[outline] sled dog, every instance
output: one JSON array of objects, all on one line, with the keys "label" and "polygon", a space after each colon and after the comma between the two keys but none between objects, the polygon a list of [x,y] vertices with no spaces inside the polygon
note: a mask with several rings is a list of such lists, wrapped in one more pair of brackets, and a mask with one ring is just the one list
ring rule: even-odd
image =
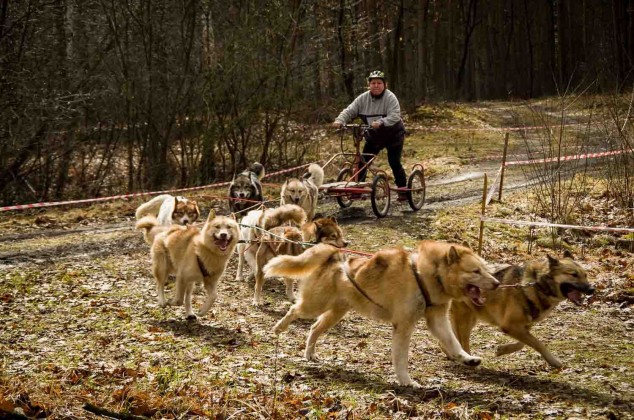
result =
[{"label": "sled dog", "polygon": [[499,346],[496,353],[498,356],[515,352],[527,345],[537,350],[551,366],[557,368],[563,366],[558,358],[553,355],[542,342],[530,333],[530,328],[550,314],[555,306],[567,299],[577,305],[581,305],[585,295],[591,295],[595,289],[588,283],[586,271],[574,261],[571,252],[565,251],[563,260],[547,255],[547,263],[534,261],[523,266],[510,266],[497,271],[493,275],[505,285],[515,285],[519,287],[501,288],[488,293],[486,304],[480,305],[470,302],[452,302],[450,313],[453,329],[464,350],[470,353],[470,334],[478,319],[497,327],[517,341],[513,343]]},{"label": "sled dog", "polygon": [[260,181],[265,174],[264,166],[258,162],[254,162],[249,168],[239,174],[235,175],[229,186],[229,206],[232,213],[236,214],[237,217],[242,217],[245,210],[253,207],[259,202],[263,201],[262,185]]},{"label": "sled dog", "polygon": [[[156,280],[159,306],[164,307],[168,304],[165,296],[164,287],[169,274],[174,274],[176,278],[176,287],[170,305],[180,305],[184,303],[187,319],[195,319],[191,304],[192,295],[195,283],[203,283],[207,296],[197,315],[204,316],[210,309],[217,297],[217,283],[224,272],[228,261],[237,243],[239,234],[238,225],[234,218],[225,216],[216,216],[212,209],[202,229],[191,226],[173,226],[169,230],[157,234],[151,248],[153,274]],[[145,230],[154,228],[150,222],[138,227]]]},{"label": "sled dog", "polygon": [[167,194],[163,194],[155,197],[149,201],[139,206],[136,210],[135,215],[137,220],[148,215],[155,216],[160,224],[164,226],[169,226],[173,224],[186,225],[195,222],[200,216],[200,212],[196,201],[188,199],[184,197]]},{"label": "sled dog", "polygon": [[316,342],[319,336],[338,323],[350,309],[354,310],[366,316],[392,324],[392,361],[399,385],[421,386],[408,374],[408,356],[410,339],[417,322],[424,317],[431,332],[439,341],[443,349],[451,359],[470,366],[478,365],[482,359],[468,354],[462,349],[451,328],[447,314],[451,299],[484,301],[481,291],[494,289],[499,282],[487,272],[484,261],[469,249],[460,245],[434,241],[421,241],[415,253],[409,253],[399,248],[380,250],[372,258],[354,257],[344,261],[338,249],[326,244],[320,244],[297,256],[279,256],[272,259],[264,268],[265,276],[284,276],[294,278],[300,282],[296,302],[274,328],[276,334],[285,331],[294,320],[300,318],[317,318],[307,337],[305,356],[308,360],[316,360]]},{"label": "sled dog", "polygon": [[[302,208],[293,204],[287,204],[278,208],[264,210],[252,210],[242,219],[241,238],[245,243],[238,244],[237,250],[239,257],[236,280],[242,280],[245,260],[255,277],[255,289],[253,301],[253,305],[261,305],[263,301],[262,292],[264,281],[263,267],[272,258],[278,255],[300,255],[304,250],[302,243],[328,243],[339,248],[347,246],[343,232],[334,217],[316,219],[311,222],[306,222],[306,214]],[[285,278],[286,294],[289,300],[294,301],[293,286],[293,279]],[[280,225],[291,222],[302,227]],[[260,227],[270,233],[260,231],[257,227]]]},{"label": "sled dog", "polygon": [[282,186],[281,191],[281,205],[288,204],[296,204],[303,208],[307,215],[307,220],[310,221],[314,218],[316,211],[318,200],[319,187],[323,184],[324,176],[323,168],[317,164],[313,163],[308,166],[308,171],[301,179],[295,178],[287,179]]}]

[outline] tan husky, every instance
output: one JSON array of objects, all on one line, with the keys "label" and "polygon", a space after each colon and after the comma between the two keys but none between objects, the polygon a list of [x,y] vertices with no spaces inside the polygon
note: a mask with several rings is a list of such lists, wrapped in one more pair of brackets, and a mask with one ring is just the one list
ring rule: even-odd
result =
[{"label": "tan husky", "polygon": [[286,276],[300,280],[297,301],[274,327],[275,334],[285,331],[296,318],[318,318],[311,328],[306,342],[305,357],[309,360],[316,360],[315,347],[319,336],[338,323],[350,309],[372,318],[391,323],[393,327],[392,344],[392,361],[399,384],[419,387],[418,383],[412,380],[408,372],[408,355],[410,339],[417,322],[424,316],[429,328],[450,358],[466,365],[474,366],[479,364],[481,359],[467,354],[460,346],[451,328],[447,314],[449,303],[452,299],[464,300],[475,299],[481,302],[483,298],[479,291],[496,288],[499,282],[487,272],[484,261],[467,248],[459,245],[433,241],[422,241],[416,252],[411,254],[399,248],[378,251],[371,259],[354,257],[345,262],[339,249],[325,244],[318,245],[297,256],[280,256],[271,260],[264,268],[266,276]]},{"label": "tan husky", "polygon": [[[192,319],[196,318],[192,310],[191,300],[195,282],[202,282],[208,295],[197,315],[204,316],[210,309],[217,297],[217,283],[224,272],[228,261],[233,252],[238,240],[238,225],[234,218],[223,216],[216,216],[212,209],[207,219],[201,230],[195,227],[174,226],[167,231],[158,233],[155,237],[151,249],[154,276],[157,284],[158,302],[161,307],[165,307],[167,303],[164,291],[164,287],[169,274],[174,274],[176,278],[176,286],[174,296],[170,303],[172,305],[180,305],[184,303],[187,318]],[[137,223],[137,228],[148,230],[156,229],[149,218],[143,218],[144,224]]]},{"label": "tan husky", "polygon": [[309,165],[308,171],[301,179],[293,178],[286,180],[281,189],[281,205],[288,204],[296,204],[303,208],[307,215],[307,220],[312,221],[315,215],[318,202],[319,187],[323,184],[324,174],[323,168],[314,163]]},{"label": "tan husky", "polygon": [[173,196],[169,194],[162,194],[139,206],[136,210],[135,215],[137,220],[149,215],[156,217],[159,223],[164,226],[170,226],[174,224],[181,225],[186,225],[195,222],[200,216],[200,212],[196,201],[180,196]]},{"label": "tan husky", "polygon": [[[242,221],[241,238],[247,243],[238,245],[239,259],[236,280],[242,280],[244,261],[250,266],[255,278],[255,289],[253,301],[254,306],[263,304],[262,290],[265,282],[263,268],[269,260],[278,255],[299,255],[305,250],[303,243],[327,243],[340,248],[344,247],[348,244],[344,239],[344,234],[334,217],[317,219],[311,222],[306,222],[306,214],[302,208],[293,204],[287,204],[278,208],[252,211],[247,214]],[[287,299],[294,301],[293,284],[293,279],[285,278]],[[294,226],[279,226],[287,222],[292,222],[301,225],[301,229]],[[268,232],[264,233],[256,228],[260,227]]]},{"label": "tan husky", "polygon": [[572,255],[567,250],[562,260],[548,256],[548,263],[534,262],[528,263],[525,267],[511,266],[498,271],[493,275],[505,285],[517,285],[518,287],[500,288],[488,294],[486,303],[481,305],[470,302],[453,302],[450,311],[454,331],[463,348],[468,352],[470,351],[470,334],[478,319],[497,327],[518,341],[514,343],[500,346],[496,349],[498,356],[517,351],[528,345],[538,351],[549,364],[557,369],[563,364],[551,353],[544,344],[530,333],[530,328],[536,323],[542,320],[561,302],[567,299],[578,305],[582,304],[584,294],[591,295],[595,289],[588,283],[586,271],[572,259]]}]

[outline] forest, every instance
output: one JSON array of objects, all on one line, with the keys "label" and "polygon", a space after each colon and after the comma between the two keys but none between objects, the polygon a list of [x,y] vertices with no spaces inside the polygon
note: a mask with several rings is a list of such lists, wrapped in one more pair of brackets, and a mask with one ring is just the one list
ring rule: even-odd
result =
[{"label": "forest", "polygon": [[446,101],[521,100],[576,92],[621,93],[631,84],[634,49],[634,3],[630,0],[516,0],[494,1],[477,0],[309,1],[231,1],[197,0],[166,2],[147,0],[30,0],[16,1],[2,0],[0,6],[0,201],[3,205],[199,185],[227,179],[256,159],[272,170],[312,160],[317,128],[323,129],[349,100],[365,89],[367,72],[378,68],[386,72],[389,88],[398,95],[404,112],[413,112],[419,105]]}]

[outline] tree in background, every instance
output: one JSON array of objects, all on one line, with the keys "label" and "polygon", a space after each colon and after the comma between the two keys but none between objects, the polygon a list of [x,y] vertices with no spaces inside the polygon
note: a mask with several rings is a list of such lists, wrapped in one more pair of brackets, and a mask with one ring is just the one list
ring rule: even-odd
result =
[{"label": "tree in background", "polygon": [[459,0],[448,2],[430,0],[362,1],[333,0],[280,2],[196,0],[161,2],[154,0],[27,0],[19,2],[0,1],[0,202],[5,203],[87,196],[124,192],[201,184],[227,179],[256,159],[272,169],[302,162],[311,152],[312,125],[330,120],[340,107],[365,88],[366,72],[379,68],[387,72],[391,86],[407,109],[429,100],[465,100],[529,98],[558,93],[558,87],[594,83],[598,91],[617,92],[632,84],[634,37],[631,0],[614,1],[608,7],[601,1]]}]

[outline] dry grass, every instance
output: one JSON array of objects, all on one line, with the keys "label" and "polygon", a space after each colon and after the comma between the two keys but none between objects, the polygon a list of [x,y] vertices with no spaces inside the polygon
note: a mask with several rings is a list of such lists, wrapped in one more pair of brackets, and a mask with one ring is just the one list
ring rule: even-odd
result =
[{"label": "dry grass", "polygon": [[[204,417],[227,418],[403,418],[415,416],[422,418],[631,418],[634,407],[634,332],[628,291],[634,289],[633,255],[617,248],[609,241],[595,242],[595,237],[566,233],[567,241],[599,290],[589,306],[580,308],[564,302],[534,331],[566,365],[561,370],[551,370],[536,352],[530,349],[496,359],[494,346],[509,339],[487,325],[476,328],[473,351],[484,358],[481,368],[471,369],[448,362],[422,323],[414,335],[410,355],[411,375],[427,388],[420,391],[395,385],[390,359],[390,327],[352,314],[326,335],[319,345],[321,363],[304,362],[301,352],[310,321],[297,322],[278,339],[269,330],[288,308],[282,282],[267,281],[263,308],[250,307],[254,284],[234,282],[235,257],[221,282],[214,313],[196,322],[186,322],[181,308],[159,309],[149,268],[148,247],[132,226],[137,201],[61,210],[53,209],[11,214],[0,221],[0,410],[34,416],[95,418],[86,408],[94,406],[113,412],[160,418]],[[367,202],[355,203],[352,209],[339,211],[331,200],[323,199],[319,210],[336,216],[346,231],[352,249],[370,252],[393,244],[412,248],[422,238],[444,239],[477,245],[479,203],[453,204],[412,213],[403,204],[395,205],[387,218],[375,220]],[[487,225],[483,255],[494,262],[519,262],[557,252],[536,243],[533,255],[527,255],[527,230],[507,225]],[[525,192],[507,193],[504,201],[488,207],[489,216],[523,219],[529,208]],[[427,164],[426,144],[443,150],[442,140],[422,131],[410,135],[409,144],[421,148],[406,160],[423,157]],[[584,223],[604,223],[607,203],[598,190],[590,198],[585,215]],[[479,142],[472,145],[476,155],[496,152],[496,147],[482,148]],[[429,195],[451,195],[450,187],[430,188]],[[460,170],[467,148],[455,149]],[[194,306],[201,305],[204,292],[196,292]],[[435,174],[443,174],[447,164],[439,164]],[[478,108],[469,119],[487,114]],[[477,199],[480,186],[469,187]],[[489,137],[489,144],[499,141],[497,134]],[[457,183],[456,194],[468,187]]]}]

